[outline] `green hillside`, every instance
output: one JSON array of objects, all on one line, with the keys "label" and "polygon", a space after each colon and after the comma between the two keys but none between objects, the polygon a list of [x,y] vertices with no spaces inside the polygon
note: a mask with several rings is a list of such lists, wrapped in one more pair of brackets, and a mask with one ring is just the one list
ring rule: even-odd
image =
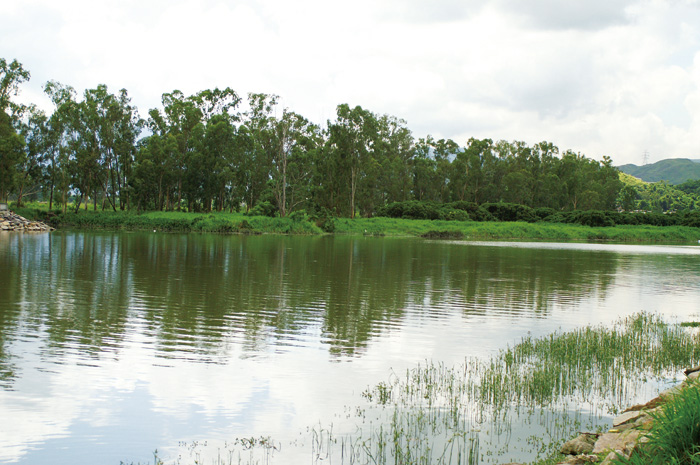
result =
[{"label": "green hillside", "polygon": [[697,160],[683,159],[667,159],[651,164],[640,166],[630,164],[619,166],[618,169],[623,172],[648,182],[657,182],[663,180],[671,184],[680,184],[689,180],[700,179],[700,164]]},{"label": "green hillside", "polygon": [[700,196],[696,190],[698,181],[686,183],[680,186],[674,186],[662,181],[651,183],[646,182],[625,173],[620,173],[620,179],[624,184],[617,203],[626,211],[633,211],[638,210],[659,213],[671,211],[692,211],[700,208]]}]

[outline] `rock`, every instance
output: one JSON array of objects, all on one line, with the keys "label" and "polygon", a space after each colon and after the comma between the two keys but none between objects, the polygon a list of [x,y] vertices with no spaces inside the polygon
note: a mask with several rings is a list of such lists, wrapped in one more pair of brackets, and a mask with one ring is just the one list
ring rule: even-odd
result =
[{"label": "rock", "polygon": [[608,465],[612,464],[614,460],[618,459],[618,453],[614,451],[611,451],[604,459],[601,463],[601,465]]},{"label": "rock", "polygon": [[610,431],[601,435],[596,442],[593,449],[593,454],[599,454],[610,451],[620,451],[627,456],[632,453],[642,433],[641,431],[634,429],[629,429],[621,432],[614,432]]},{"label": "rock", "polygon": [[632,421],[643,415],[642,411],[630,411],[624,413],[613,420],[613,427],[617,427]]},{"label": "rock", "polygon": [[688,376],[693,373],[700,372],[700,366],[695,366],[697,367],[687,368],[688,369],[684,370],[684,374],[687,376]]},{"label": "rock", "polygon": [[693,372],[688,374],[687,377],[686,381],[689,380],[695,380],[699,378],[700,376],[700,371],[695,371]]},{"label": "rock", "polygon": [[54,229],[49,226],[40,222],[32,222],[10,211],[0,211],[0,230],[7,231],[31,231],[33,232],[50,231]]},{"label": "rock", "polygon": [[591,463],[597,463],[599,459],[597,455],[581,454],[583,455],[570,456],[564,461],[557,464],[558,465],[573,465]]},{"label": "rock", "polygon": [[582,433],[577,437],[565,443],[562,447],[560,451],[563,455],[578,455],[591,453],[598,436],[597,434],[589,433]]},{"label": "rock", "polygon": [[623,412],[653,409],[657,407],[662,404],[663,404],[664,400],[660,397],[656,397],[645,404],[640,404],[630,407]]},{"label": "rock", "polygon": [[681,392],[683,388],[683,384],[680,384],[665,390],[661,392],[659,396],[663,401],[667,401]]}]

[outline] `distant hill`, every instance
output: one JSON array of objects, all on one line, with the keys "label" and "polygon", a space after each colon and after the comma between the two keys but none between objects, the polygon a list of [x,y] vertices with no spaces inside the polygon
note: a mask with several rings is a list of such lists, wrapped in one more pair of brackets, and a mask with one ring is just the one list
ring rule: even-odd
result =
[{"label": "distant hill", "polygon": [[633,164],[628,164],[617,167],[619,170],[647,182],[657,182],[663,180],[673,185],[680,184],[686,181],[700,179],[700,160],[680,159],[666,159],[655,163],[642,166],[638,166]]}]

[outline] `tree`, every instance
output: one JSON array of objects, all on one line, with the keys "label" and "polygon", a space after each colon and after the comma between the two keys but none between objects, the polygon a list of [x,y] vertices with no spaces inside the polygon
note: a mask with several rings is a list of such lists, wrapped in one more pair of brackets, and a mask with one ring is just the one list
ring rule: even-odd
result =
[{"label": "tree", "polygon": [[18,171],[18,167],[24,155],[24,141],[20,134],[13,128],[11,117],[4,111],[0,113],[0,199],[6,200],[8,195],[15,187],[17,183]]},{"label": "tree", "polygon": [[31,187],[35,188],[34,194],[41,188],[42,180],[42,167],[47,149],[48,143],[48,119],[43,111],[32,105],[27,110],[28,120],[21,123],[21,133],[25,142],[24,151],[18,164],[18,168],[16,185],[17,189],[17,201],[18,207],[22,205],[23,196],[27,194],[26,189]]},{"label": "tree", "polygon": [[300,115],[285,109],[281,118],[274,121],[275,139],[278,148],[272,153],[272,169],[271,176],[273,183],[273,189],[280,216],[284,217],[297,206],[310,198],[310,189],[312,153],[318,149],[321,137],[319,128]]},{"label": "tree", "polygon": [[18,95],[19,91],[19,86],[30,79],[30,72],[24,69],[22,65],[15,58],[11,63],[7,63],[6,59],[0,57],[0,112],[8,112],[14,120],[23,111],[23,107],[12,101],[12,97]]},{"label": "tree", "polygon": [[54,81],[50,81],[45,84],[44,91],[54,103],[54,111],[47,121],[45,155],[43,163],[46,172],[45,177],[49,184],[49,209],[53,208],[54,194],[56,188],[61,196],[61,204],[65,213],[67,206],[68,196],[72,183],[71,160],[71,145],[73,133],[71,129],[74,108],[76,104],[75,100],[76,92],[72,87]]},{"label": "tree", "polygon": [[342,104],[337,106],[337,121],[329,126],[330,135],[329,142],[339,162],[338,167],[341,171],[341,177],[345,179],[349,187],[349,218],[354,218],[356,211],[356,197],[359,184],[363,175],[368,173],[367,167],[371,164],[377,123],[376,118],[371,112],[359,106],[351,109],[348,104]]},{"label": "tree", "polygon": [[15,188],[20,178],[19,169],[24,157],[24,138],[17,132],[25,107],[12,101],[12,97],[17,95],[21,84],[29,80],[30,74],[16,59],[8,64],[5,58],[0,58],[0,199],[7,199],[8,194]]}]

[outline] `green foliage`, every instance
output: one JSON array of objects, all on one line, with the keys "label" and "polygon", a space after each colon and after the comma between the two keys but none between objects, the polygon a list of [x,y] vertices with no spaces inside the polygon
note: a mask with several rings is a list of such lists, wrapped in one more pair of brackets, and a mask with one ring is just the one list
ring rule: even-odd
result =
[{"label": "green foliage", "polygon": [[[66,212],[71,195],[78,195],[74,208],[149,211],[231,212],[257,207],[253,214],[270,216],[272,206],[282,218],[299,209],[332,211],[331,215],[348,217],[385,215],[405,218],[486,221],[494,218],[482,205],[499,204],[491,208],[501,221],[537,221],[528,208],[551,208],[557,210],[612,210],[621,187],[616,170],[606,156],[599,162],[568,150],[559,157],[559,149],[548,141],[534,144],[470,138],[464,147],[452,140],[427,138],[415,141],[405,121],[393,116],[376,114],[362,107],[340,104],[326,132],[300,115],[278,107],[280,99],[276,95],[249,93],[247,111],[236,111],[242,99],[233,89],[207,89],[189,96],[178,90],[162,94],[162,107],[149,110],[147,120],[141,120],[125,89],[112,94],[103,83],[85,91],[80,99],[72,87],[49,80],[44,90],[56,107],[50,117],[34,111],[20,132],[17,113],[26,109],[8,99],[30,75],[15,61],[10,64],[0,60],[0,112],[12,119],[9,126],[0,120],[0,198],[7,191],[21,200],[29,188],[48,197],[51,208],[55,198]],[[391,204],[408,202],[400,213],[384,211]],[[137,141],[145,124],[149,134]],[[216,229],[227,229],[221,225],[209,225]]]},{"label": "green foliage", "polygon": [[277,213],[277,208],[271,203],[267,201],[263,201],[255,205],[246,215],[253,216],[258,216],[275,217]]},{"label": "green foliage", "polygon": [[460,231],[438,230],[432,230],[420,235],[421,237],[431,239],[463,239],[464,233]]},{"label": "green foliage", "polygon": [[693,190],[694,183],[687,184],[684,190],[663,181],[648,183],[621,172],[620,178],[624,185],[617,200],[620,207],[627,211],[643,210],[658,213],[673,211],[699,210],[700,206],[700,195]]},{"label": "green foliage", "polygon": [[683,183],[675,186],[677,189],[682,191],[688,194],[694,194],[700,196],[700,179],[696,179],[694,180],[690,180]]},{"label": "green foliage", "polygon": [[518,204],[500,203],[494,203],[484,204],[484,208],[498,221],[514,221],[535,222],[540,219],[535,213],[533,209],[524,205]]}]

